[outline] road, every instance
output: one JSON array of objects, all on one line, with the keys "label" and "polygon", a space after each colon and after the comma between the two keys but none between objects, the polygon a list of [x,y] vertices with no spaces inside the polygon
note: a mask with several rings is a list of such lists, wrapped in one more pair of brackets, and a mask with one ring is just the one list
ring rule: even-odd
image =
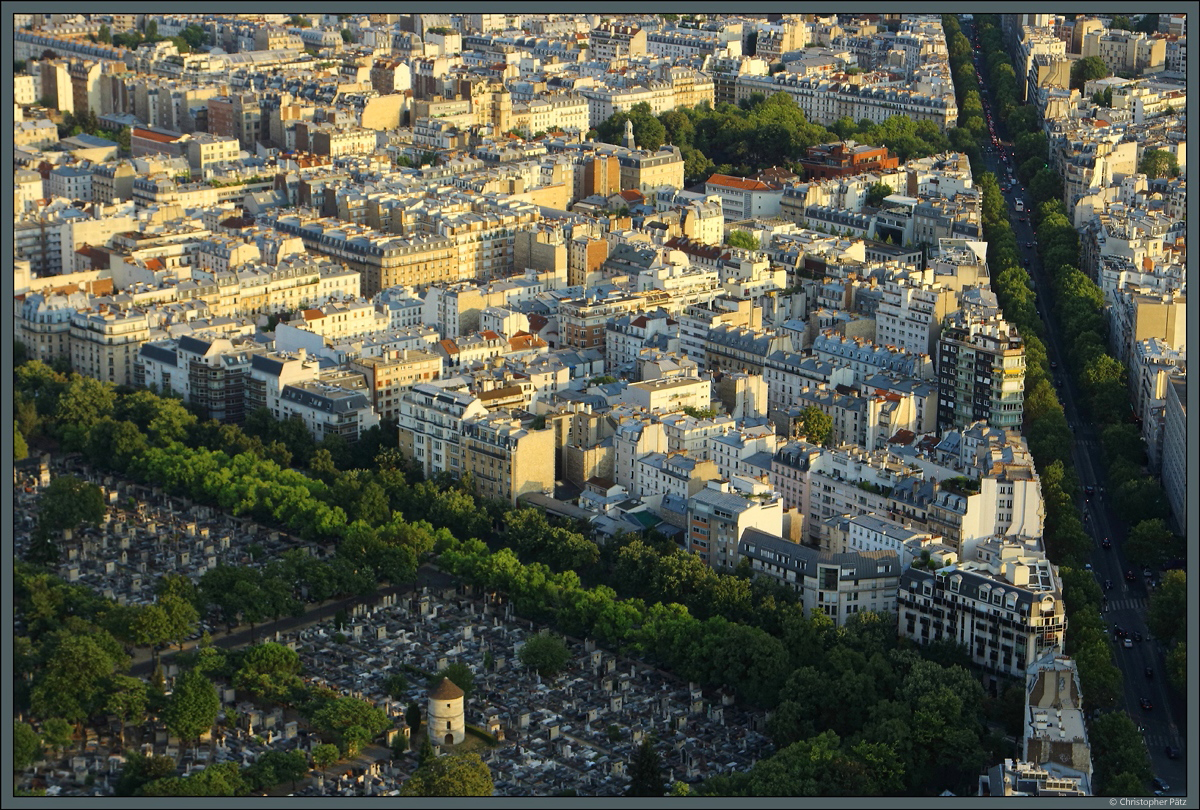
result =
[{"label": "road", "polygon": [[[1094,486],[1096,494],[1091,497],[1082,496],[1079,504],[1095,546],[1090,565],[1101,588],[1108,579],[1113,585],[1105,594],[1104,618],[1113,626],[1142,636],[1143,642],[1134,641],[1129,649],[1110,634],[1114,649],[1114,658],[1123,675],[1123,707],[1144,732],[1154,774],[1170,785],[1169,795],[1186,795],[1185,739],[1181,719],[1186,716],[1184,701],[1167,687],[1164,648],[1151,637],[1146,621],[1149,590],[1146,582],[1125,556],[1123,547],[1127,534],[1125,526],[1117,519],[1103,494],[1105,469],[1098,431],[1081,415],[1079,394],[1068,372],[1059,324],[1048,317],[1051,305],[1047,297],[1038,296],[1038,310],[1045,327],[1044,341],[1056,381],[1063,383],[1056,389],[1074,434],[1072,459],[1080,487]],[[1004,193],[1014,234],[1037,290],[1051,289],[1036,251],[1036,234],[1028,216],[1015,211],[1015,202],[1020,198],[1028,209],[1034,203],[1018,180]],[[1010,169],[1015,173],[1012,145],[1001,121],[995,121],[996,131],[1009,162],[1004,164],[1001,152],[985,152],[986,166],[999,178],[1007,178]],[[1172,761],[1165,754],[1167,745],[1180,750],[1180,758]],[[1154,707],[1144,711],[1139,702],[1147,697]],[[1105,551],[1100,543],[1107,537],[1113,546]],[[985,111],[990,117],[990,100],[984,99]],[[1129,570],[1135,574],[1132,583],[1124,577]],[[1152,668],[1153,676],[1147,677],[1147,668]]]}]

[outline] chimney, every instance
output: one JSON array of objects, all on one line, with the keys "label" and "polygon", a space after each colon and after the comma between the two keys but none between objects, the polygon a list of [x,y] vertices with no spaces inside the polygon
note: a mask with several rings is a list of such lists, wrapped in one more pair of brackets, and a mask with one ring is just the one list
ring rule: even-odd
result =
[{"label": "chimney", "polygon": [[300,348],[297,352],[297,356],[300,361],[303,362],[307,360],[307,354],[306,349]]}]

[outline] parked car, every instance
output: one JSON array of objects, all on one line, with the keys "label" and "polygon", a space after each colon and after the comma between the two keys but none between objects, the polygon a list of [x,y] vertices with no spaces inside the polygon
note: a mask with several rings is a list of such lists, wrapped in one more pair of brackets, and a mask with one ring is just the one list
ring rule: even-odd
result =
[{"label": "parked car", "polygon": [[1179,759],[1179,751],[1177,748],[1167,745],[1164,750],[1165,755],[1170,759]]},{"label": "parked car", "polygon": [[1134,631],[1134,641],[1139,643],[1143,641],[1142,634],[1138,631]]},{"label": "parked car", "polygon": [[1142,697],[1139,702],[1142,709],[1148,711],[1153,709],[1153,704],[1148,698]]},{"label": "parked car", "polygon": [[1170,786],[1159,778],[1155,777],[1152,782],[1155,789],[1161,791],[1165,791],[1170,790]]}]

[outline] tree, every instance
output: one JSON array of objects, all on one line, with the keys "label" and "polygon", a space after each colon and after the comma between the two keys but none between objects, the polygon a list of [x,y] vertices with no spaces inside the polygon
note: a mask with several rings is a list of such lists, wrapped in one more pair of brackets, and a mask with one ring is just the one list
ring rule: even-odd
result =
[{"label": "tree", "polygon": [[1187,624],[1187,598],[1186,571],[1172,570],[1165,573],[1160,584],[1151,597],[1148,611],[1147,624],[1156,637],[1168,643],[1185,641]]},{"label": "tree", "polygon": [[216,688],[210,679],[202,673],[194,669],[186,672],[177,678],[174,691],[163,714],[163,719],[168,729],[186,742],[198,740],[204,732],[212,727],[220,710],[220,700]]},{"label": "tree", "polygon": [[1097,56],[1090,56],[1074,62],[1071,68],[1070,86],[1074,89],[1082,90],[1086,82],[1097,79],[1103,79],[1110,75],[1108,68],[1102,59]]},{"label": "tree", "polygon": [[438,684],[446,677],[463,691],[466,699],[471,697],[474,687],[474,673],[465,663],[455,662],[450,664],[433,677],[432,684]]},{"label": "tree", "polygon": [[72,725],[64,718],[53,717],[46,720],[42,725],[42,736],[45,742],[55,754],[55,756],[60,756],[70,744],[72,737]]},{"label": "tree", "polygon": [[14,721],[13,728],[13,772],[18,773],[23,772],[42,757],[42,740],[29,724]]},{"label": "tree", "polygon": [[1138,164],[1138,172],[1146,175],[1151,179],[1176,176],[1179,172],[1177,157],[1174,153],[1159,149],[1150,149],[1145,151],[1142,158]]},{"label": "tree", "polygon": [[403,786],[400,794],[404,796],[441,797],[474,797],[493,796],[494,786],[489,768],[476,753],[443,755],[423,764]]},{"label": "tree", "polygon": [[1156,519],[1139,522],[1131,529],[1125,544],[1125,550],[1129,560],[1138,566],[1157,568],[1168,559],[1175,536],[1168,528],[1164,520]]},{"label": "tree", "polygon": [[730,246],[750,250],[760,250],[761,246],[758,240],[750,233],[746,231],[736,229],[729,232],[725,238],[725,243]]},{"label": "tree", "polygon": [[124,739],[125,728],[128,723],[138,721],[145,715],[149,702],[146,684],[141,679],[123,675],[112,677],[103,709],[116,715],[122,724],[122,739]]},{"label": "tree", "polygon": [[74,529],[82,524],[93,527],[98,526],[106,513],[106,509],[100,488],[71,475],[55,476],[41,495],[38,506],[38,525],[50,531],[60,531],[64,529]]},{"label": "tree", "polygon": [[313,760],[316,765],[324,771],[341,757],[337,746],[329,743],[324,743],[315,747],[312,752]]},{"label": "tree", "polygon": [[284,782],[290,782],[294,791],[296,781],[305,775],[308,765],[305,755],[299,750],[286,751],[270,750],[261,755],[244,774],[252,789],[265,790]]},{"label": "tree", "polygon": [[233,680],[235,688],[247,690],[258,697],[275,702],[286,702],[290,696],[302,683],[299,677],[301,666],[298,654],[289,647],[273,642],[267,642],[248,649]]},{"label": "tree", "polygon": [[808,406],[802,410],[795,423],[794,430],[797,435],[813,443],[825,446],[830,445],[833,439],[833,418],[816,406]]},{"label": "tree", "polygon": [[105,44],[112,44],[112,39],[111,30],[107,24],[102,24],[97,35],[98,41]]},{"label": "tree", "polygon": [[520,649],[518,657],[522,664],[533,669],[542,675],[552,677],[565,668],[572,656],[563,639],[547,631],[542,631],[527,640]]},{"label": "tree", "polygon": [[125,797],[139,795],[142,787],[146,784],[173,776],[177,766],[174,758],[163,756],[144,756],[140,752],[134,751],[129,753],[115,788],[116,795]]},{"label": "tree", "polygon": [[631,782],[626,791],[626,796],[646,797],[644,796],[660,797],[667,793],[661,758],[655,747],[655,739],[653,733],[643,739],[635,753],[630,768],[630,776]]},{"label": "tree", "polygon": [[396,673],[387,677],[384,682],[384,688],[387,694],[394,699],[398,699],[404,695],[407,691],[409,686],[407,678],[400,674]]},{"label": "tree", "polygon": [[873,207],[879,207],[885,198],[895,193],[894,189],[889,185],[878,181],[869,188],[865,201],[866,205]]},{"label": "tree", "polygon": [[420,706],[415,702],[410,702],[405,713],[405,721],[410,730],[410,736],[414,741],[421,724],[422,714]]},{"label": "tree", "polygon": [[20,429],[18,422],[14,419],[14,461],[19,461],[28,457],[28,447]]},{"label": "tree", "polygon": [[343,28],[340,33],[343,43],[348,44],[354,42],[353,35],[350,30]]}]

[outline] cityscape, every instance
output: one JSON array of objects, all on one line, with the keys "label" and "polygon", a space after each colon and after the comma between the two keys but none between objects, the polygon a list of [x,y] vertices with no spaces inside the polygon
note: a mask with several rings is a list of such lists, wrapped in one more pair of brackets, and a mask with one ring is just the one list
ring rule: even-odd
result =
[{"label": "cityscape", "polygon": [[616,797],[1099,796],[1189,802],[1187,590],[1186,30],[1185,13],[614,13],[591,13],[14,13],[13,449],[11,793],[12,797]]}]

